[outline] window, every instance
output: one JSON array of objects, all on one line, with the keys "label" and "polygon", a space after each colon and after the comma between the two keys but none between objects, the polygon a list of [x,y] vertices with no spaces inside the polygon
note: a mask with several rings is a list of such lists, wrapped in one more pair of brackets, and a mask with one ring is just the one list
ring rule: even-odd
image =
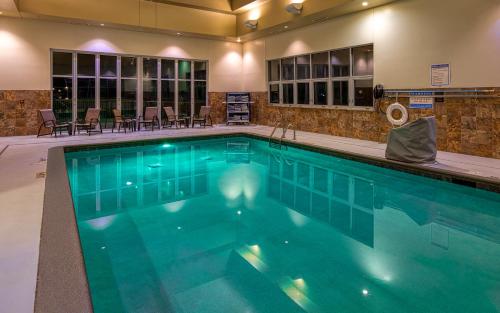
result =
[{"label": "window", "polygon": [[323,81],[319,82],[314,82],[314,104],[319,105],[327,105],[327,82]]},{"label": "window", "polygon": [[310,58],[309,54],[304,56],[300,56],[296,57],[296,62],[297,80],[308,79],[310,79]]},{"label": "window", "polygon": [[309,82],[305,83],[300,83],[297,83],[297,104],[309,104],[310,102],[309,90],[310,86]]},{"label": "window", "polygon": [[162,59],[161,62],[161,104],[162,110],[161,108],[162,119],[166,118],[163,108],[168,106],[172,107],[175,112],[175,60]]},{"label": "window", "polygon": [[57,120],[60,122],[65,122],[72,121],[72,78],[60,77],[53,77],[52,84],[52,94],[53,110]]},{"label": "window", "polygon": [[112,110],[117,108],[117,56],[100,55],[100,88],[99,92],[101,112],[101,123],[104,128],[112,127],[113,123],[113,114]]},{"label": "window", "polygon": [[77,58],[77,119],[84,119],[88,108],[92,108],[96,107],[95,100],[96,102],[96,91],[95,86],[96,82],[95,73],[95,55],[91,54],[84,54],[78,53]]},{"label": "window", "polygon": [[285,83],[281,86],[283,86],[283,103],[286,104],[294,104],[293,85],[295,84],[291,83]]},{"label": "window", "polygon": [[178,63],[179,82],[178,83],[178,112],[177,112],[179,116],[189,116],[192,114],[191,109],[191,61],[180,60]]},{"label": "window", "polygon": [[57,119],[61,122],[69,122],[84,118],[88,108],[96,107],[101,109],[101,124],[103,128],[113,126],[113,109],[120,109],[122,116],[135,118],[144,114],[144,109],[149,106],[157,107],[162,113],[160,118],[164,118],[162,106],[171,106],[178,115],[190,116],[199,112],[201,106],[207,105],[208,71],[208,62],[201,60],[192,61],[188,60],[163,59],[152,57],[140,57],[124,55],[114,55],[86,52],[52,51],[51,55],[52,65],[52,106]]},{"label": "window", "polygon": [[328,78],[328,52],[326,52],[322,53],[312,54],[311,58],[312,60],[312,68],[313,78]]},{"label": "window", "polygon": [[352,49],[353,59],[353,76],[369,76],[373,75],[373,45],[366,45],[368,46],[357,47]]},{"label": "window", "polygon": [[280,102],[279,95],[280,91],[279,84],[271,84],[270,87],[270,100],[269,98],[270,103],[277,104],[281,103]]},{"label": "window", "polygon": [[268,80],[271,81],[279,81],[280,79],[280,60],[273,60],[268,62]]},{"label": "window", "polygon": [[372,89],[374,68],[373,59],[374,45],[370,44],[351,48],[346,48],[268,61],[269,103],[274,104],[286,104],[326,106],[363,107],[373,107],[373,93]]},{"label": "window", "polygon": [[101,55],[100,58],[100,74],[101,78],[104,77],[116,78],[117,76],[117,56]]},{"label": "window", "polygon": [[207,65],[206,62],[202,62],[196,61],[194,62],[194,66],[195,80],[202,80],[202,81],[206,80],[207,69]]},{"label": "window", "polygon": [[332,77],[346,77],[350,76],[350,49],[344,49],[331,52],[331,69]]},{"label": "window", "polygon": [[345,80],[341,80],[337,81],[332,81],[333,86],[332,91],[333,89],[333,105],[338,105],[345,106],[349,105],[349,81]]},{"label": "window", "polygon": [[142,116],[144,116],[147,107],[158,107],[158,60],[153,58],[143,58],[143,91],[142,89],[143,97],[143,105]]},{"label": "window", "polygon": [[195,79],[194,84],[194,114],[199,114],[200,108],[206,105],[207,97],[207,85],[206,81],[207,73],[207,62],[195,61],[194,64],[194,75]]},{"label": "window", "polygon": [[137,117],[137,58],[133,57],[121,57],[121,112],[122,116],[127,117]]},{"label": "window", "polygon": [[52,71],[52,107],[57,120],[60,122],[68,122],[73,120],[73,111],[72,107],[73,99],[73,66],[72,68],[73,60],[73,54],[66,52],[54,52],[52,55],[52,62],[53,66]]},{"label": "window", "polygon": [[101,117],[102,126],[106,128],[108,127],[112,127],[113,115],[113,109],[116,109],[117,105],[117,80],[108,78],[100,78],[100,95]]},{"label": "window", "polygon": [[374,80],[371,79],[367,80],[355,80],[354,83],[354,94],[355,92],[354,105],[357,106],[372,106],[373,104],[373,81]]},{"label": "window", "polygon": [[72,66],[73,62],[72,60],[73,58],[72,53],[62,52],[55,52],[54,51],[52,60],[53,64],[53,75],[64,76],[72,76],[73,71]]},{"label": "window", "polygon": [[283,81],[294,80],[294,58],[285,58],[287,59],[282,59],[281,64],[282,79]]}]

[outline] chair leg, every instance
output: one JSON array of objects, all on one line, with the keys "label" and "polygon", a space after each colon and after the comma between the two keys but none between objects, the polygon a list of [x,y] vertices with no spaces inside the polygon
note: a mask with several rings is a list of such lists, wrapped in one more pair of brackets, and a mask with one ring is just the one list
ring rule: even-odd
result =
[{"label": "chair leg", "polygon": [[37,135],[37,139],[40,135],[40,132],[43,125],[43,122],[39,127]]}]

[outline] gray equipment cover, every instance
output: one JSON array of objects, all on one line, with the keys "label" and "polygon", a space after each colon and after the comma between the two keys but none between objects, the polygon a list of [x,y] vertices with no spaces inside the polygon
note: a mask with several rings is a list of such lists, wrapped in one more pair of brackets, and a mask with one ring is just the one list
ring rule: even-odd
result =
[{"label": "gray equipment cover", "polygon": [[436,121],[434,116],[421,118],[398,128],[392,129],[389,134],[387,146],[385,155],[387,159],[411,163],[423,163],[436,161],[435,160],[437,152],[436,141]]}]

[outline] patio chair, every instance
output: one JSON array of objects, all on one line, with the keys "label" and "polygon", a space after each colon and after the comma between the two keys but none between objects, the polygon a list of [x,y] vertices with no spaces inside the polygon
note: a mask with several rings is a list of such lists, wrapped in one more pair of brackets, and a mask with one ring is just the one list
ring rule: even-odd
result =
[{"label": "patio chair", "polygon": [[112,133],[116,127],[118,127],[118,131],[119,133],[122,128],[126,134],[128,128],[133,130],[135,127],[135,120],[131,118],[123,118],[120,110],[116,109],[112,109],[113,115],[113,122]]},{"label": "patio chair", "polygon": [[100,122],[100,111],[102,110],[95,108],[88,108],[84,120],[82,120],[78,121],[75,125],[76,131],[77,129],[78,134],[80,134],[80,130],[85,130],[89,136],[90,136],[92,132],[98,132],[102,133],[102,128]]},{"label": "patio chair", "polygon": [[[42,121],[38,130],[37,137],[54,134],[57,138],[57,131],[59,131],[59,134],[62,135],[62,131],[65,130],[68,132],[68,135],[71,135],[71,123],[66,123],[58,124],[56,118],[52,109],[43,109],[39,110]],[[50,132],[45,134],[41,134],[42,128],[49,128]]]},{"label": "patio chair", "polygon": [[185,119],[180,119],[176,116],[172,107],[168,106],[169,107],[163,107],[166,117],[163,122],[163,127],[167,126],[170,127],[174,126],[177,128],[181,125],[182,125],[186,126],[186,122]]},{"label": "patio chair", "polygon": [[[212,120],[210,114],[210,109],[212,109],[208,106],[203,106],[200,108],[199,115],[194,117],[192,121],[192,127],[194,127],[195,123],[199,123],[200,127],[202,126],[205,127],[208,125],[208,126],[212,126]],[[209,124],[206,123],[209,122]]]},{"label": "patio chair", "polygon": [[157,107],[146,107],[145,109],[144,116],[140,117],[139,118],[139,131],[141,123],[147,130],[147,126],[150,125],[151,127],[151,131],[153,131],[155,126],[159,128],[160,130],[160,126],[157,112]]}]

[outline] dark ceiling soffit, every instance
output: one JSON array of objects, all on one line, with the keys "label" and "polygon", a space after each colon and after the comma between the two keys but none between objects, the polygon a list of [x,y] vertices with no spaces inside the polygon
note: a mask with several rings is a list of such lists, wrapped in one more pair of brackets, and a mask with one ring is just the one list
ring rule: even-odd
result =
[{"label": "dark ceiling soffit", "polygon": [[238,10],[249,4],[253,2],[256,2],[256,0],[230,0],[231,4],[231,9],[234,11]]},{"label": "dark ceiling soffit", "polygon": [[[206,11],[210,11],[218,13],[234,15],[238,15],[237,14],[231,11],[217,9],[204,6],[193,5],[184,3],[176,2],[178,1],[164,0],[146,0],[146,1],[165,4],[172,5],[189,8],[202,10]],[[231,2],[231,8],[232,6],[232,0]]]}]

